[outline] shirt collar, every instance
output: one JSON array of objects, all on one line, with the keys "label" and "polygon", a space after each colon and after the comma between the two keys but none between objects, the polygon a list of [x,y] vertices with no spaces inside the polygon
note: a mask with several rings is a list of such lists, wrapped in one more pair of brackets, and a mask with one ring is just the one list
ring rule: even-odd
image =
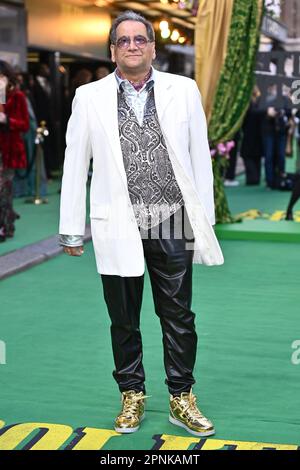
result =
[{"label": "shirt collar", "polygon": [[[129,84],[132,88],[134,91],[134,88],[127,79],[120,78],[115,71],[114,73],[116,80],[118,91],[122,91],[121,83],[122,84]],[[155,83],[155,70],[152,65],[151,68],[151,74],[145,85],[147,85],[151,82]],[[144,88],[145,87],[141,88],[144,89]]]}]

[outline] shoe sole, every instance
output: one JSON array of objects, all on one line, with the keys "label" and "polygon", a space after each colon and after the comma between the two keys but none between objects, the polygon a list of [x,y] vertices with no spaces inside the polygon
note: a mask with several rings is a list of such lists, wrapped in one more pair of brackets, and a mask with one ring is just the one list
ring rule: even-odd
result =
[{"label": "shoe sole", "polygon": [[[126,434],[133,433],[139,430],[140,425],[134,428],[122,428],[114,427],[115,431],[119,433]],[[140,423],[144,420],[145,416],[145,412],[141,417],[140,419]]]},{"label": "shoe sole", "polygon": [[215,430],[213,429],[209,431],[199,432],[191,430],[190,428],[180,421],[174,418],[170,415],[169,416],[169,421],[173,424],[182,428],[183,428],[191,434],[196,436],[199,437],[207,437],[215,434]]}]

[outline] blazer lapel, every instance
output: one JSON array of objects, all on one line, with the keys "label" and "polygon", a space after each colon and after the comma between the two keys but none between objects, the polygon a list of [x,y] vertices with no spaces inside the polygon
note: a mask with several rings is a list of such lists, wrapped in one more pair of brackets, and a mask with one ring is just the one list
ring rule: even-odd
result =
[{"label": "blazer lapel", "polygon": [[119,132],[118,115],[117,89],[116,80],[114,74],[111,74],[105,79],[107,84],[101,83],[102,86],[97,87],[95,99],[93,102],[94,110],[106,133],[108,141],[123,181],[127,188],[127,179],[123,161],[123,157],[120,142]]},{"label": "blazer lapel", "polygon": [[160,124],[162,123],[167,107],[174,97],[172,93],[172,83],[165,78],[170,76],[168,75],[165,76],[158,71],[155,70],[155,82],[154,89],[155,103],[158,116]]},{"label": "blazer lapel", "polygon": [[[117,89],[116,80],[113,72],[99,84],[95,93],[95,100],[93,100],[93,106],[96,114],[107,135],[108,141],[123,181],[127,190],[127,179],[123,161],[123,157],[121,148],[119,135],[118,116]],[[167,107],[173,98],[172,89],[172,83],[163,76],[160,72],[155,70],[155,81],[154,90],[156,109],[160,123],[162,123]]]}]

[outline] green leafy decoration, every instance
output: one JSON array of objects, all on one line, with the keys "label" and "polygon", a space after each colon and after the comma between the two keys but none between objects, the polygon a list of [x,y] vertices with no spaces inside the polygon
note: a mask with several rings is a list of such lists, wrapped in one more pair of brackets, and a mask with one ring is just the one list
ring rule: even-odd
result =
[{"label": "green leafy decoration", "polygon": [[[263,7],[262,0],[234,0],[231,23],[228,40],[227,53],[220,77],[214,101],[213,109],[208,131],[212,148],[221,142],[225,142],[233,138],[235,134],[240,128],[248,108],[255,79],[254,72],[259,41]],[[216,217],[217,223],[229,223],[235,221],[230,212],[224,191],[222,175],[224,170],[223,159],[216,157],[213,165],[215,181],[214,185],[215,195]]]}]

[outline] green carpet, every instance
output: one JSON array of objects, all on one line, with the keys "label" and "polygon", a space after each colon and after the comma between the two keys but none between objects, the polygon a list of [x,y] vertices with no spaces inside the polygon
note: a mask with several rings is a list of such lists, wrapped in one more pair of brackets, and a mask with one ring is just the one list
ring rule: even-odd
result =
[{"label": "green carpet", "polygon": [[[49,204],[38,206],[24,203],[25,198],[16,198],[14,201],[14,208],[21,215],[21,219],[16,221],[16,230],[14,238],[5,240],[6,242],[0,244],[0,256],[7,253],[57,234],[59,222],[59,209],[60,195],[58,191],[60,187],[60,180],[58,179],[53,181],[48,187],[48,194]],[[247,211],[252,209],[256,209],[263,213],[269,213],[270,215],[277,211],[285,211],[290,197],[290,192],[276,191],[269,191],[264,187],[263,176],[261,186],[245,186],[244,181],[246,177],[242,174],[238,178],[241,184],[239,187],[230,188],[226,188],[226,193],[230,209],[232,214],[236,214]],[[258,239],[275,241],[281,239],[286,242],[295,242],[299,240],[300,224],[292,222],[284,227],[282,222],[272,222],[265,224],[253,224],[252,221],[246,221],[245,226],[241,226],[245,224],[217,226],[217,233],[220,238],[225,239]],[[287,159],[287,171],[294,171],[296,156],[292,159]],[[87,223],[89,220],[89,197],[87,197]],[[300,200],[295,207],[295,211],[300,211]],[[275,234],[279,232],[281,236],[280,238]],[[275,236],[270,236],[274,230]],[[256,222],[267,222],[260,220]]]},{"label": "green carpet", "polygon": [[[225,191],[229,207],[233,216],[242,215],[243,219],[242,223],[228,224],[218,224],[216,227],[216,233],[219,239],[226,240],[258,240],[265,241],[295,243],[300,242],[300,199],[294,207],[294,217],[295,221],[284,221],[285,214],[291,194],[290,191],[269,190],[265,187],[264,176],[264,172],[262,167],[262,173],[261,184],[257,186],[245,186],[245,174],[238,175],[237,179],[241,185],[234,187],[226,187]],[[296,152],[294,152],[294,158],[286,158],[286,171],[291,172],[295,172],[296,160]]]},{"label": "green carpet", "polygon": [[[53,182],[49,187],[49,204],[38,206],[24,203],[24,198],[18,198],[14,200],[14,208],[21,215],[21,219],[16,221],[16,230],[14,238],[7,239],[5,243],[0,243],[0,256],[7,253],[52,236],[58,234],[60,195],[58,191],[60,184],[59,180]],[[271,241],[298,242],[300,238],[300,222],[276,221],[260,220],[244,220],[242,224],[234,224],[218,225],[216,231],[219,238],[237,240],[250,240],[254,239]],[[263,213],[273,214],[277,211],[285,211],[290,197],[290,192],[274,191],[269,191],[263,186],[245,186],[243,182],[245,176],[241,175],[239,179],[241,183],[240,187],[226,188],[226,193],[232,214],[238,214],[252,209],[256,209]],[[89,222],[89,213],[88,209],[89,197],[87,197],[87,222]],[[300,211],[300,200],[295,207],[295,211]]]},{"label": "green carpet", "polygon": [[[217,430],[216,439],[300,445],[300,365],[292,365],[292,342],[300,339],[299,324],[299,279],[300,251],[298,245],[260,242],[222,241],[226,264],[220,267],[194,266],[194,286],[193,309],[196,313],[199,342],[198,358],[195,373],[197,384],[194,389],[202,409],[214,422]],[[94,428],[113,431],[113,418],[120,409],[119,393],[111,374],[113,368],[108,320],[100,278],[96,272],[92,244],[88,243],[83,258],[70,258],[63,255],[3,281],[0,285],[1,306],[0,339],[6,343],[6,364],[0,365],[0,418],[8,427],[17,423],[45,423],[60,424],[76,428]],[[103,444],[102,449],[151,449],[162,435],[181,436],[190,439],[187,445],[195,446],[197,439],[168,422],[168,394],[164,379],[160,325],[154,313],[148,276],[146,277],[142,315],[142,328],[144,344],[144,360],[147,377],[147,394],[152,396],[147,403],[147,416],[138,433],[126,436],[113,436]],[[22,449],[30,437],[20,443],[16,437],[9,439]],[[0,438],[0,449],[5,447],[5,432]]]},{"label": "green carpet", "polygon": [[53,181],[48,187],[48,193],[47,197],[49,204],[37,205],[24,203],[27,198],[14,198],[14,210],[20,214],[21,218],[16,221],[15,226],[16,228],[14,238],[8,238],[5,242],[0,244],[0,256],[6,253],[47,238],[57,233],[58,229],[58,218],[60,194],[58,192],[60,185],[60,181]]},{"label": "green carpet", "polygon": [[[278,210],[285,211],[291,194],[290,191],[269,190],[262,184],[259,186],[246,186],[244,183],[244,176],[240,177],[239,176],[240,186],[236,187],[226,187],[226,193],[230,209],[233,214],[241,213],[253,209],[257,209],[263,213],[267,213],[271,214]],[[295,205],[295,210],[300,210],[300,201]]]},{"label": "green carpet", "polygon": [[244,219],[241,223],[229,224],[218,224],[215,231],[218,239],[225,240],[255,240],[276,242],[295,243],[300,243],[300,223],[282,220],[278,221],[273,221],[258,219],[250,220]]},{"label": "green carpet", "polygon": [[[271,214],[279,210],[285,211],[287,207],[290,196],[290,191],[268,190],[265,186],[264,165],[262,161],[262,172],[260,185],[256,186],[245,186],[245,174],[243,173],[236,178],[240,182],[240,186],[236,187],[226,187],[225,190],[230,208],[233,214],[241,213],[253,209],[257,209],[264,213],[266,212]],[[286,172],[294,173],[296,169],[296,142],[294,145],[294,151],[293,158],[286,158]],[[295,210],[300,210],[300,200],[295,206]]]},{"label": "green carpet", "polygon": [[[14,198],[14,210],[20,214],[21,218],[15,221],[15,226],[16,228],[14,237],[6,239],[5,243],[0,243],[0,256],[9,252],[16,250],[33,243],[41,241],[58,233],[59,225],[59,217],[60,195],[59,191],[61,184],[61,180],[53,180],[48,187],[48,204],[38,205],[24,203],[27,198]],[[89,224],[89,185],[87,191],[87,203],[86,220]]]}]

